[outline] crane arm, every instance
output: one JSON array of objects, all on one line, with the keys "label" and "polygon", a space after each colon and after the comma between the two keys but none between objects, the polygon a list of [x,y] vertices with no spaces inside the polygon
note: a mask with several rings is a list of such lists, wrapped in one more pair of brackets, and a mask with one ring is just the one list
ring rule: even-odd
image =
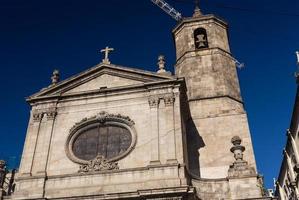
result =
[{"label": "crane arm", "polygon": [[178,21],[182,20],[182,16],[181,13],[180,13],[176,10],[163,0],[151,0],[152,2],[158,6],[173,18],[177,21]]}]

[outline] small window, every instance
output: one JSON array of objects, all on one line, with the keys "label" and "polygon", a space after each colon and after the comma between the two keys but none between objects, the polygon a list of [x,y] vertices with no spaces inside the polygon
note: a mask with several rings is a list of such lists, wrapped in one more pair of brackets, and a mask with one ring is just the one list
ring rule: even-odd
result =
[{"label": "small window", "polygon": [[208,48],[209,47],[208,42],[207,33],[205,29],[203,28],[199,28],[194,31],[194,38],[195,48],[198,49]]}]

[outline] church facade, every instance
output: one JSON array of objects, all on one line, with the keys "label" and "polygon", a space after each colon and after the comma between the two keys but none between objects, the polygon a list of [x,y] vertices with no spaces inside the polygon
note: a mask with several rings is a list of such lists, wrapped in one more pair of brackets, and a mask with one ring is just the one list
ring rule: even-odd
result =
[{"label": "church facade", "polygon": [[16,176],[14,192],[2,198],[15,200],[42,199],[115,199],[178,200],[261,199],[271,199],[264,194],[262,179],[257,171],[248,123],[242,100],[235,62],[230,52],[227,23],[213,15],[202,15],[198,9],[193,16],[180,21],[172,32],[176,48],[176,57],[175,76],[165,70],[165,61],[163,56],[158,57],[159,72],[150,72],[111,64],[108,57],[109,48],[102,50],[107,54],[101,63],[64,81],[59,81],[59,72],[55,71],[52,78],[52,85],[29,97],[26,101],[32,106],[20,168]]},{"label": "church facade", "polygon": [[[297,72],[295,73],[297,86],[294,106],[290,124],[289,129],[287,129],[287,141],[285,146],[283,150],[283,157],[279,174],[276,183],[276,195],[282,200],[294,200],[299,199],[299,149],[299,140],[298,136],[299,130],[299,86],[298,88],[299,80],[299,73]],[[297,56],[297,64],[299,67],[299,52],[296,52]]]}]

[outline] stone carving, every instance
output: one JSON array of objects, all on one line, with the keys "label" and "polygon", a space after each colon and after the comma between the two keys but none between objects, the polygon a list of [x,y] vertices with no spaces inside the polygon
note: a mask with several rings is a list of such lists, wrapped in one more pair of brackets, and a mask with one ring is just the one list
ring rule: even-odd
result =
[{"label": "stone carving", "polygon": [[196,5],[193,16],[194,18],[199,17],[201,17],[203,15],[200,9],[199,2],[199,0],[197,0],[195,1]]},{"label": "stone carving", "polygon": [[251,176],[256,175],[255,169],[254,168],[249,166],[247,162],[243,160],[243,152],[245,151],[245,147],[241,145],[242,140],[241,139],[240,137],[236,136],[232,138],[231,141],[234,146],[229,150],[233,153],[234,153],[235,162],[231,165],[228,171],[228,177],[238,177]]},{"label": "stone carving", "polygon": [[153,96],[149,97],[148,101],[151,108],[154,108],[158,106],[160,102],[160,99],[163,99],[165,103],[165,106],[172,106],[174,104],[175,100],[175,98],[173,94],[163,94],[165,95],[161,95]]},{"label": "stone carving", "polygon": [[122,123],[124,123],[130,126],[136,125],[135,124],[135,122],[127,116],[124,116],[120,114],[110,114],[104,111],[103,111],[98,114],[94,116],[88,118],[84,118],[79,122],[74,125],[71,129],[70,132],[75,131],[73,130],[77,128],[84,124],[90,122],[99,122],[103,124],[108,121],[112,121]]},{"label": "stone carving", "polygon": [[160,55],[158,58],[158,64],[157,62],[159,69],[157,72],[158,73],[166,73],[165,66],[165,62],[166,64],[165,60],[165,56],[164,55]]},{"label": "stone carving", "polygon": [[173,95],[165,95],[164,97],[164,101],[166,106],[170,106],[174,104],[175,98]]},{"label": "stone carving", "polygon": [[40,112],[36,113],[33,113],[33,120],[34,122],[38,122],[41,121],[44,115],[44,113]]},{"label": "stone carving", "polygon": [[49,111],[45,114],[47,115],[47,120],[52,120],[56,117],[57,113],[56,111]]},{"label": "stone carving", "polygon": [[149,103],[150,108],[154,108],[158,106],[160,101],[159,97],[149,97],[148,101]]},{"label": "stone carving", "polygon": [[90,160],[88,164],[86,164],[80,165],[79,173],[94,172],[106,170],[117,170],[119,169],[118,164],[117,162],[109,162],[104,156],[100,155],[98,155],[94,160]]},{"label": "stone carving", "polygon": [[52,81],[52,85],[56,85],[60,80],[60,75],[58,70],[54,70],[51,78]]}]

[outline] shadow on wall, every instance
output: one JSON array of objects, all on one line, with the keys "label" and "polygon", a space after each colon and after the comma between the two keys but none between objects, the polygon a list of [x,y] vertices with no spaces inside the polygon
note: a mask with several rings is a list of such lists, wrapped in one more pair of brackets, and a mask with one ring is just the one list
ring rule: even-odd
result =
[{"label": "shadow on wall", "polygon": [[196,127],[191,117],[190,117],[188,121],[187,128],[187,145],[188,157],[189,169],[190,173],[196,177],[200,177],[200,166],[199,157],[200,157],[199,153],[199,149],[205,147],[205,144]]}]

